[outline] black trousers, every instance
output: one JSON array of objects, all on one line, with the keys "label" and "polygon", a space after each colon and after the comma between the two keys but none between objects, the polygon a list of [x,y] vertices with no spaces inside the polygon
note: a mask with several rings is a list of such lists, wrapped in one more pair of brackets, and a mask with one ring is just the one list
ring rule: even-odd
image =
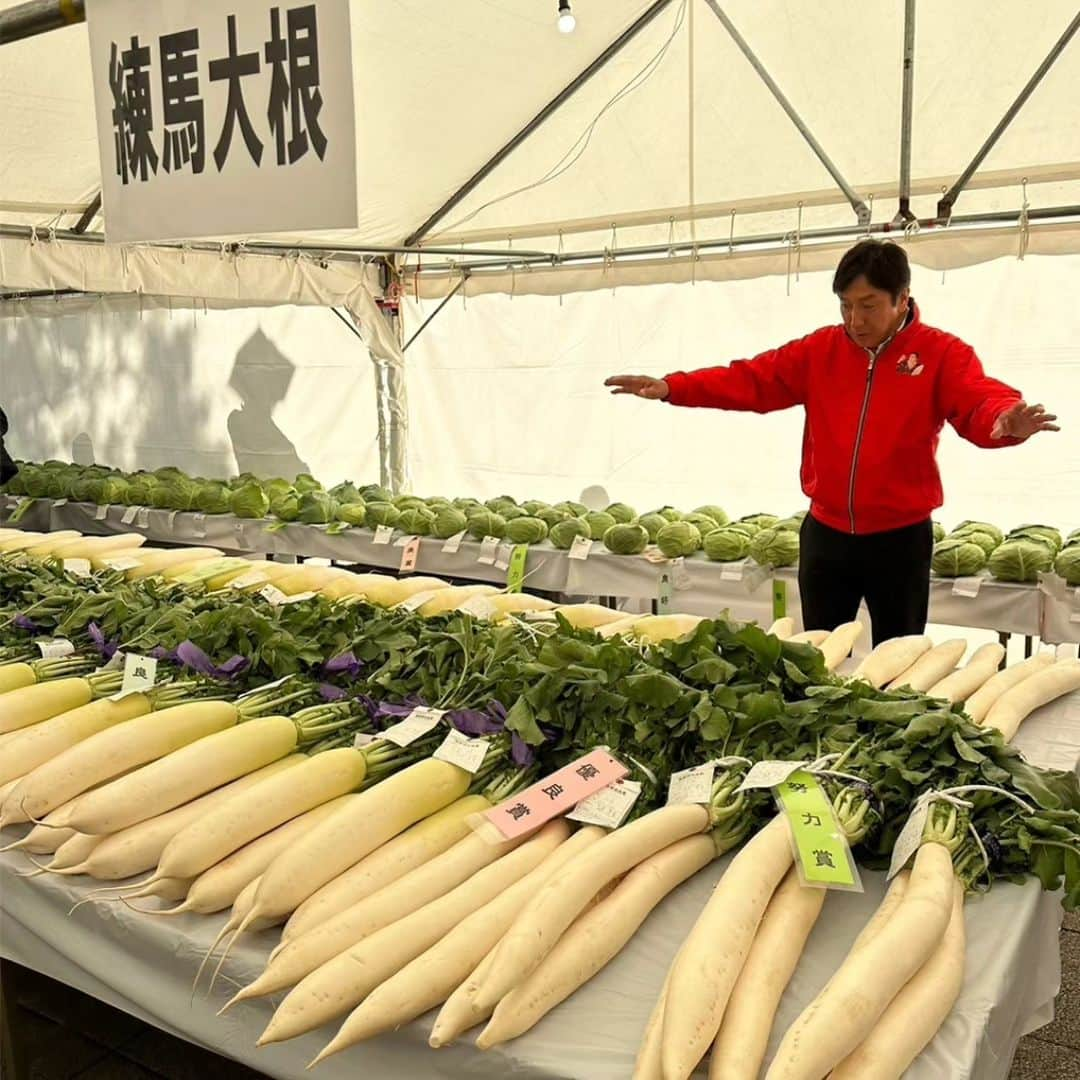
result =
[{"label": "black trousers", "polygon": [[801,529],[798,577],[804,626],[808,629],[830,630],[855,618],[861,601],[865,598],[871,617],[874,644],[899,636],[924,633],[927,619],[933,536],[930,520],[900,529],[865,535],[852,535],[829,528],[807,514]]}]

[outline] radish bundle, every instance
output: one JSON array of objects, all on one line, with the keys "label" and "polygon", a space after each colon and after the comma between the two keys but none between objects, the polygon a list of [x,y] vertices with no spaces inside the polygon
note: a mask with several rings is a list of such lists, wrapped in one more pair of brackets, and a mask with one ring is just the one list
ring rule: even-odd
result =
[{"label": "radish bundle", "polygon": [[[72,677],[83,675],[93,670],[95,663],[85,658],[70,656],[8,663],[0,665],[0,732],[6,733],[37,722],[43,705],[34,706],[34,699],[40,695],[25,694],[14,696],[18,690],[26,691],[33,687],[60,679],[75,681]],[[70,701],[77,698],[77,692],[69,688]],[[114,689],[119,688],[119,681],[113,675]],[[85,701],[76,702],[84,705],[94,695],[88,694]]]},{"label": "radish bundle", "polygon": [[35,683],[10,690],[0,696],[0,733],[8,733],[25,729],[68,711],[86,705],[95,698],[113,693],[120,689],[121,677],[119,672],[111,671],[79,677],[69,677],[88,670],[91,665],[79,659],[64,658],[32,662],[29,666],[37,672],[45,672]]}]

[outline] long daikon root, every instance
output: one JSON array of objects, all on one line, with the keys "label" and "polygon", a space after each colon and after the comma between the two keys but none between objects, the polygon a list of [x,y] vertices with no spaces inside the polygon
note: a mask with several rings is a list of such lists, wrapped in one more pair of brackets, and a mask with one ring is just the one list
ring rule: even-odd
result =
[{"label": "long daikon root", "polygon": [[[670,967],[660,992],[648,1019],[636,1060],[632,1080],[663,1080],[662,1059],[662,1043],[663,1023],[671,977]],[[671,966],[675,966],[677,955]]]},{"label": "long daikon root", "polygon": [[998,728],[1007,742],[1013,738],[1024,720],[1036,709],[1066,694],[1080,689],[1080,660],[1062,660],[1035,673],[1004,693],[991,707],[983,722],[984,726]]},{"label": "long daikon root", "polygon": [[779,1002],[801,956],[807,939],[820,913],[826,897],[826,889],[803,886],[795,868],[789,870],[770,901],[727,1004],[719,1032],[713,1045],[708,1080],[756,1080],[763,1060]]},{"label": "long daikon root", "polygon": [[975,693],[990,679],[997,673],[999,665],[1005,654],[1004,647],[996,643],[981,646],[965,665],[933,685],[927,692],[928,696],[941,698],[952,703],[964,701]]},{"label": "long daikon root", "polygon": [[1056,658],[1053,652],[1044,652],[1012,665],[994,675],[964,702],[964,710],[975,723],[981,724],[992,706],[1006,691],[1055,662]]},{"label": "long daikon root", "polygon": [[926,651],[906,670],[889,682],[887,689],[891,690],[905,687],[923,693],[953,672],[955,667],[967,649],[967,642],[963,639],[952,639]]},{"label": "long daikon root", "polygon": [[924,965],[903,987],[889,1005],[866,1039],[830,1072],[831,1080],[897,1080],[933,1038],[951,1011],[960,993],[964,982],[966,941],[964,911],[964,887],[956,879],[949,923],[942,941]]}]

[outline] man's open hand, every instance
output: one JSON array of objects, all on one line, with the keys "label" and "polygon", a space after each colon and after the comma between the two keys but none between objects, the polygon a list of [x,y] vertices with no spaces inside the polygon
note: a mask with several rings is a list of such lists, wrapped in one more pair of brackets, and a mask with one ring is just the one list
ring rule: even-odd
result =
[{"label": "man's open hand", "polygon": [[996,439],[1007,437],[1025,439],[1041,431],[1057,431],[1061,429],[1054,423],[1058,416],[1046,413],[1042,404],[1031,406],[1021,401],[998,415],[991,436]]},{"label": "man's open hand", "polygon": [[628,394],[651,400],[665,400],[670,390],[665,380],[646,376],[619,375],[607,378],[604,385],[613,388],[612,393],[616,395]]}]

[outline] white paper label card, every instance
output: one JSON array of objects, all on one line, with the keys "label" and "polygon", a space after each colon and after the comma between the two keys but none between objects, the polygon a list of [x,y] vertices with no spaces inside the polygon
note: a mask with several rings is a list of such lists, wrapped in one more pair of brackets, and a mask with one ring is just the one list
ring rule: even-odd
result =
[{"label": "white paper label card", "polygon": [[459,767],[470,773],[476,773],[483,764],[489,745],[489,740],[482,738],[471,738],[456,730],[450,731],[444,740],[431,756],[435,758]]},{"label": "white paper label card", "polygon": [[124,657],[123,679],[120,691],[112,696],[111,700],[119,700],[132,694],[139,693],[152,688],[156,679],[157,659],[128,652]]},{"label": "white paper label card", "polygon": [[667,805],[694,803],[707,804],[711,801],[715,767],[715,763],[708,763],[670,774]]},{"label": "white paper label card", "polygon": [[983,579],[977,576],[970,577],[959,577],[953,580],[952,595],[960,597],[973,598],[978,596]]},{"label": "white paper label card", "polygon": [[672,562],[672,581],[674,588],[681,591],[691,588],[692,580],[687,568],[683,557],[676,557]]},{"label": "white paper label card", "polygon": [[420,549],[420,538],[417,536],[410,536],[405,538],[407,542],[404,544],[401,561],[399,569],[401,573],[410,573],[415,570]]},{"label": "white paper label card", "polygon": [[141,529],[145,529],[149,527],[150,523],[150,513],[148,508],[138,508],[136,525]]},{"label": "white paper label card", "polygon": [[485,594],[475,594],[467,599],[457,610],[481,619],[491,619],[496,613],[496,608]]},{"label": "white paper label card", "polygon": [[108,512],[108,505],[103,504],[96,507],[94,515],[94,519],[98,521],[102,521],[106,520]]},{"label": "white paper label card", "polygon": [[510,557],[512,550],[512,546],[501,543],[498,549],[494,565],[498,569],[505,571],[509,569]]},{"label": "white paper label card", "polygon": [[392,539],[393,533],[393,527],[388,525],[378,525],[375,530],[373,543],[381,545],[388,545]]},{"label": "white paper label card", "polygon": [[278,603],[282,605],[295,603],[310,599],[318,595],[315,591],[305,591],[300,593],[290,594],[283,594],[283,598]]},{"label": "white paper label card", "polygon": [[354,735],[353,746],[354,749],[360,749],[376,741],[377,736],[367,733],[361,732]]},{"label": "white paper label card", "polygon": [[588,558],[592,550],[593,542],[591,539],[583,536],[575,536],[568,553],[568,558],[576,560],[584,560]]},{"label": "white paper label card", "polygon": [[438,725],[445,714],[445,710],[426,707],[418,707],[402,720],[388,728],[383,732],[381,737],[401,747],[406,747],[431,731]]},{"label": "white paper label card", "polygon": [[65,571],[75,576],[84,577],[91,575],[92,566],[89,559],[83,558],[67,558],[63,560],[63,566]]},{"label": "white paper label card", "polygon": [[53,508],[60,508],[68,503],[68,498],[62,498],[54,500],[52,504]]},{"label": "white paper label card", "polygon": [[720,576],[721,580],[730,581],[742,581],[746,570],[746,560],[741,560],[722,564]]},{"label": "white paper label card", "polygon": [[140,560],[127,556],[121,556],[114,558],[104,560],[104,565],[111,570],[120,572],[139,567],[141,564]]},{"label": "white paper label card", "polygon": [[272,584],[268,584],[259,590],[259,595],[263,597],[269,603],[274,606],[279,606],[287,601],[287,595]]},{"label": "white paper label card", "polygon": [[625,820],[639,797],[642,785],[637,781],[622,779],[587,797],[580,802],[566,815],[568,819],[612,829],[619,827]]},{"label": "white paper label card", "polygon": [[446,539],[442,547],[442,553],[452,554],[458,552],[462,542],[466,535],[465,531],[461,531]]},{"label": "white paper label card", "polygon": [[478,563],[489,565],[494,565],[500,541],[497,537],[485,536],[481,542],[480,548],[480,552],[477,559]]},{"label": "white paper label card", "polygon": [[439,590],[425,590],[414,594],[394,606],[398,609],[412,612],[417,610],[423,606],[426,602],[436,596]]},{"label": "white paper label card", "polygon": [[207,534],[206,531],[206,513],[198,512],[192,515],[192,527],[193,535],[197,538],[205,538]]},{"label": "white paper label card", "polygon": [[43,659],[61,658],[71,655],[76,651],[72,642],[63,638],[36,641],[36,644],[41,653]]},{"label": "white paper label card", "polygon": [[265,580],[265,574],[263,570],[259,569],[244,572],[237,577],[232,579],[228,586],[235,589],[245,589],[261,583]]},{"label": "white paper label card", "polygon": [[646,560],[655,564],[666,563],[669,559],[654,545],[648,545],[644,550],[642,554]]},{"label": "white paper label card", "polygon": [[921,844],[922,837],[930,806],[930,800],[922,799],[916,805],[895,842],[887,880],[895,876],[905,865]]},{"label": "white paper label card", "polygon": [[127,525],[133,524],[140,508],[136,506],[128,506],[121,517],[121,523]]},{"label": "white paper label card", "polygon": [[737,791],[741,791],[759,788],[772,788],[782,783],[795,772],[805,767],[806,762],[794,761],[762,761],[752,766]]}]

